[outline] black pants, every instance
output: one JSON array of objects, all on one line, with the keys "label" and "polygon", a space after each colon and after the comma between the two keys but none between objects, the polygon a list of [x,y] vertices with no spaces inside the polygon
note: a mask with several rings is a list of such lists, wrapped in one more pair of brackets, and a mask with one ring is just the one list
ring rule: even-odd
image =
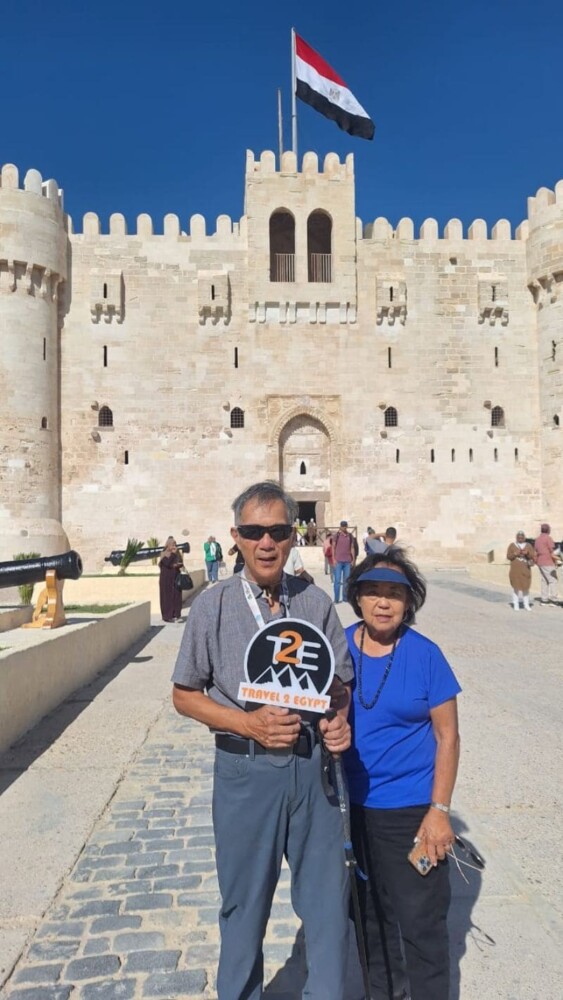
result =
[{"label": "black pants", "polygon": [[406,985],[404,953],[411,1000],[449,1000],[449,955],[447,921],[450,893],[447,861],[441,862],[427,876],[421,876],[406,859],[415,835],[428,806],[420,806],[397,809],[374,809],[352,805],[351,813],[354,848],[360,868],[368,877],[367,881],[358,879],[361,912],[367,951],[372,1000],[394,1000],[402,995]]}]

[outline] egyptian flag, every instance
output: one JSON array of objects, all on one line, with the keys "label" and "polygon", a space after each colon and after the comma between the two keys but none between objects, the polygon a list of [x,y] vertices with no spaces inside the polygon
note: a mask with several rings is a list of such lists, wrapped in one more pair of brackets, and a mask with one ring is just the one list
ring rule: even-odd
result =
[{"label": "egyptian flag", "polygon": [[372,140],[375,129],[374,124],[342,79],[322,57],[301,38],[295,33],[296,96],[335,123],[344,131],[351,135]]}]

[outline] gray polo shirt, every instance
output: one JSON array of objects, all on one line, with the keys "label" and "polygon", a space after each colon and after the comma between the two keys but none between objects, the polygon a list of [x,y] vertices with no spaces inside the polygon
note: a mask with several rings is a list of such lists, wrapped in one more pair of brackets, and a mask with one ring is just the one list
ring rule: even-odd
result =
[{"label": "gray polo shirt", "polygon": [[[247,646],[257,631],[258,627],[245,596],[240,575],[235,575],[199,595],[193,603],[186,624],[172,679],[174,683],[198,690],[206,690],[211,698],[221,705],[244,708],[245,703],[237,700],[239,685],[244,679],[244,660]],[[353,668],[344,632],[331,600],[323,590],[296,577],[284,574],[288,590],[289,606],[285,612],[272,615],[262,590],[258,585],[249,581],[265,623],[279,617],[292,617],[310,622],[322,631],[333,648],[335,660],[335,672],[343,682],[348,683],[353,680]]]}]

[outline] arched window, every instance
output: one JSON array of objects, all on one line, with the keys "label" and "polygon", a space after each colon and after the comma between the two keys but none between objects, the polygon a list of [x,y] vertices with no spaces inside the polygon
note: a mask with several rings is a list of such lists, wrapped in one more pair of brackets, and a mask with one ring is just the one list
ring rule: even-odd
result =
[{"label": "arched window", "polygon": [[283,281],[290,282],[295,281],[295,221],[293,215],[285,209],[281,209],[274,212],[270,218],[269,227],[270,249],[270,281],[275,282]]},{"label": "arched window", "polygon": [[560,420],[559,415],[555,414],[553,416],[553,424],[556,428],[560,426]]},{"label": "arched window", "polygon": [[313,282],[332,282],[332,221],[329,215],[324,211],[316,210],[309,215],[307,225],[308,281]]},{"label": "arched window", "polygon": [[240,407],[235,407],[231,412],[230,420],[230,424],[231,428],[244,428],[244,412]]},{"label": "arched window", "polygon": [[385,409],[384,414],[384,419],[385,427],[398,427],[398,413],[395,407],[390,406]]},{"label": "arched window", "polygon": [[100,408],[98,418],[98,427],[113,427],[113,415],[112,410],[107,406],[105,405]]},{"label": "arched window", "polygon": [[48,422],[46,417],[42,417],[41,422],[41,429],[47,429],[48,427]]},{"label": "arched window", "polygon": [[491,411],[491,427],[505,427],[505,417],[503,408],[499,406],[494,406]]},{"label": "arched window", "polygon": [[306,464],[303,460],[300,465],[300,475],[306,475],[307,470],[306,469]]}]

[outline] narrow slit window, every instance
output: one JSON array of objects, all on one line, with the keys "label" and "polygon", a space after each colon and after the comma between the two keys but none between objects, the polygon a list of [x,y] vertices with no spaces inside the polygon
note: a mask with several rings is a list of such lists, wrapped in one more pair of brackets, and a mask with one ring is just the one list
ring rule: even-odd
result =
[{"label": "narrow slit window", "polygon": [[396,450],[395,459],[396,463],[399,464],[400,460],[400,450],[398,449]]},{"label": "narrow slit window", "polygon": [[108,287],[107,283],[104,283],[103,286],[103,297],[105,301],[108,297]]},{"label": "narrow slit window", "polygon": [[494,453],[494,461],[497,462],[498,460],[498,450],[495,446]]},{"label": "narrow slit window", "polygon": [[392,367],[392,348],[388,346],[388,368],[391,369]]},{"label": "narrow slit window", "polygon": [[129,451],[127,450],[125,450],[124,455],[124,464],[127,465],[129,464]]},{"label": "narrow slit window", "polygon": [[451,451],[451,462],[454,463],[455,461],[455,449],[452,448]]},{"label": "narrow slit window", "polygon": [[519,459],[519,452],[517,446],[514,450],[514,457],[515,463],[518,463]]},{"label": "narrow slit window", "polygon": [[469,450],[469,462],[472,463],[473,461],[473,450],[471,447]]},{"label": "narrow slit window", "polygon": [[46,358],[46,339],[44,336],[43,341],[43,359],[45,362]]},{"label": "narrow slit window", "polygon": [[306,475],[307,471],[306,466],[306,464],[303,460],[300,465],[300,475]]},{"label": "narrow slit window", "polygon": [[103,367],[107,367],[108,363],[108,350],[107,346],[103,346]]},{"label": "narrow slit window", "polygon": [[239,367],[239,362],[238,347],[234,347],[234,367],[237,368]]},{"label": "narrow slit window", "polygon": [[560,426],[560,420],[559,415],[555,414],[553,416],[553,424],[556,428]]},{"label": "narrow slit window", "polygon": [[494,363],[495,367],[499,367],[499,352],[498,347],[494,347]]},{"label": "narrow slit window", "polygon": [[211,300],[214,301],[215,299],[215,286],[213,283],[211,286]]},{"label": "narrow slit window", "polygon": [[430,459],[431,463],[434,463],[435,461],[435,453],[434,449],[431,449],[430,454]]},{"label": "narrow slit window", "polygon": [[41,429],[47,429],[48,427],[48,421],[46,417],[43,417],[41,420]]},{"label": "narrow slit window", "polygon": [[393,302],[393,287],[390,287],[389,290],[389,301],[392,302]]},{"label": "narrow slit window", "polygon": [[494,303],[497,299],[497,286],[493,284],[491,287],[491,299]]}]

